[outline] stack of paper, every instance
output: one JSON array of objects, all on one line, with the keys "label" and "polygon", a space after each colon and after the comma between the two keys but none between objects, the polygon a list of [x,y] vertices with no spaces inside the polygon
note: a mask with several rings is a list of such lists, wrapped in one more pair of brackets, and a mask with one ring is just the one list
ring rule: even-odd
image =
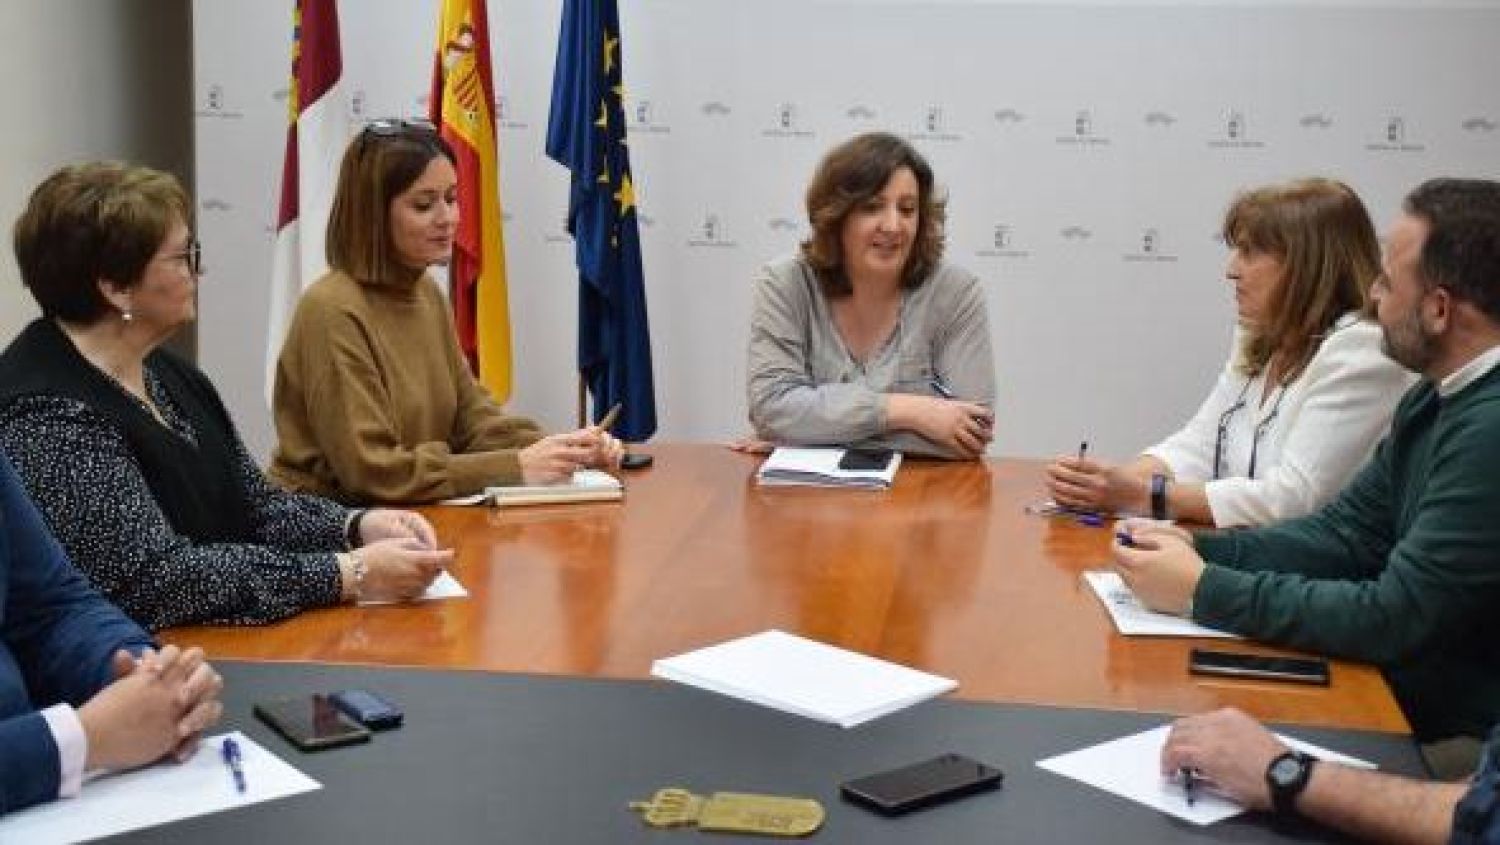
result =
[{"label": "stack of paper", "polygon": [[1185,618],[1150,610],[1144,606],[1116,572],[1105,571],[1089,571],[1082,574],[1085,580],[1101,601],[1121,634],[1128,636],[1165,636],[1239,639],[1235,634],[1201,626]]},{"label": "stack of paper", "polygon": [[839,448],[799,448],[777,447],[761,466],[757,474],[758,484],[769,486],[807,486],[846,487],[864,489],[889,489],[902,459],[901,453],[894,453],[892,459],[883,470],[844,470],[837,466],[847,450]]},{"label": "stack of paper", "polygon": [[955,689],[958,682],[854,652],[773,630],[654,662],[651,674],[768,707],[849,728]]},{"label": "stack of paper", "polygon": [[488,502],[500,507],[525,505],[619,500],[623,498],[623,486],[619,479],[603,471],[592,469],[582,469],[575,472],[568,482],[555,484],[499,486],[488,487],[482,493],[441,501],[445,505],[476,505]]}]

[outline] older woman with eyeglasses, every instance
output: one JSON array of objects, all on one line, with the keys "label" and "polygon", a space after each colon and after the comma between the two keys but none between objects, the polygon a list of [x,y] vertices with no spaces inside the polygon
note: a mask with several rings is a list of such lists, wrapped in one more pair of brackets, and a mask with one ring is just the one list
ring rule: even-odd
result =
[{"label": "older woman with eyeglasses", "polygon": [[1342,182],[1310,177],[1242,193],[1230,206],[1221,232],[1231,251],[1226,274],[1234,288],[1239,318],[1230,357],[1212,392],[1185,427],[1128,464],[1117,465],[1083,456],[1057,458],[1048,468],[1048,488],[1056,503],[1074,510],[1142,514],[1227,527],[1266,524],[1313,512],[1347,483],[1385,433],[1396,404],[1415,376],[1381,352],[1381,331],[1372,319],[1367,293],[1379,272],[1379,248],[1372,223],[1359,197]]},{"label": "older woman with eyeglasses", "polygon": [[546,437],[533,421],[506,414],[474,377],[459,348],[449,306],[427,269],[450,261],[459,222],[454,152],[428,124],[381,120],[366,127],[344,153],[328,226],[325,251],[332,271],[309,287],[299,302],[277,364],[273,403],[278,438],[270,474],[289,487],[352,502],[429,502],[472,494],[492,485],[560,483],[581,467],[618,467],[624,447],[598,426]]},{"label": "older woman with eyeglasses", "polygon": [[0,442],[68,556],[108,598],[147,629],[202,622],[235,624],[268,623],[307,608],[363,599],[404,599],[418,596],[453,557],[437,548],[431,525],[416,513],[387,510],[353,511],[322,498],[289,494],[269,484],[246,450],[211,382],[191,364],[158,347],[193,317],[201,255],[189,228],[191,202],[174,177],[154,170],[111,162],[66,167],[40,183],[14,228],[15,250],[23,281],[43,311],[0,355]]}]

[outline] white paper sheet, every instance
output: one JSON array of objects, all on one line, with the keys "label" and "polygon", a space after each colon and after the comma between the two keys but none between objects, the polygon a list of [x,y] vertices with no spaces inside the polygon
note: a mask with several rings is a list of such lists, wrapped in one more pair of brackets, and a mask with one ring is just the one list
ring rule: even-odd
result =
[{"label": "white paper sheet", "polygon": [[[204,739],[195,756],[183,764],[165,763],[125,773],[104,776],[87,782],[78,798],[61,800],[0,817],[0,842],[38,845],[94,839],[320,789],[320,784],[237,731]],[[240,794],[221,755],[223,736],[232,736],[240,746],[247,790]]]},{"label": "white paper sheet", "polygon": [[623,497],[623,484],[617,477],[601,470],[593,469],[575,470],[570,482],[555,484],[499,486],[489,487],[479,493],[442,500],[438,504],[452,506],[472,506],[490,503],[500,506],[520,504],[582,502],[619,499]]},{"label": "white paper sheet", "polygon": [[955,689],[958,682],[851,651],[773,630],[654,662],[651,674],[787,712],[849,728]]},{"label": "white paper sheet", "polygon": [[1084,571],[1083,576],[1109,614],[1119,632],[1127,636],[1159,636],[1240,639],[1237,635],[1199,625],[1185,618],[1149,610],[1137,598],[1116,572],[1100,571]]},{"label": "white paper sheet", "polygon": [[[433,581],[422,595],[412,601],[419,602],[440,599],[467,597],[469,594],[466,588],[447,571],[443,571]],[[359,606],[376,606],[400,604],[405,603],[392,600],[372,600],[360,600]]]},{"label": "white paper sheet", "polygon": [[[1244,812],[1243,806],[1216,793],[1207,784],[1197,788],[1193,805],[1188,805],[1183,784],[1179,779],[1164,777],[1160,771],[1160,755],[1171,725],[1159,727],[1040,761],[1036,765],[1045,770],[1077,780],[1196,824],[1207,825]],[[1375,769],[1373,764],[1308,743],[1277,734],[1278,739],[1289,746],[1323,760],[1330,760],[1361,768]]]}]

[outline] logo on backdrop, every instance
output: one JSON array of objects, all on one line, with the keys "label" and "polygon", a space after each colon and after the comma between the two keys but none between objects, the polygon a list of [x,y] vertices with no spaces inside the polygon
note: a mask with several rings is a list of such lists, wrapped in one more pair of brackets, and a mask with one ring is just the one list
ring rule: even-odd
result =
[{"label": "logo on backdrop", "polygon": [[1092,238],[1093,234],[1092,231],[1080,225],[1075,224],[1063,228],[1060,232],[1061,237],[1070,242],[1079,243],[1085,242]]},{"label": "logo on backdrop", "polygon": [[1150,127],[1170,128],[1177,122],[1177,118],[1170,114],[1164,111],[1157,110],[1146,113],[1143,118],[1146,125]]},{"label": "logo on backdrop", "polygon": [[772,126],[762,131],[762,135],[766,137],[804,139],[812,138],[814,134],[811,130],[805,127],[799,106],[794,103],[781,103],[774,110]]},{"label": "logo on backdrop", "polygon": [[1260,149],[1266,146],[1264,142],[1255,138],[1245,112],[1238,109],[1229,109],[1220,122],[1218,136],[1207,141],[1209,148],[1222,149]]},{"label": "logo on backdrop", "polygon": [[1147,227],[1142,230],[1136,242],[1134,251],[1126,253],[1121,258],[1126,262],[1169,263],[1178,261],[1178,256],[1168,251],[1165,247],[1160,230],[1155,227]]},{"label": "logo on backdrop", "polygon": [[877,115],[876,111],[870,106],[863,104],[855,104],[846,109],[845,115],[848,119],[853,120],[870,121],[875,119]]},{"label": "logo on backdrop", "polygon": [[[195,112],[195,116],[199,117],[217,119],[239,119],[244,116],[241,112],[228,109],[226,91],[223,85],[219,83],[211,83],[206,88],[201,106]],[[287,94],[287,89],[283,88],[280,92],[280,99],[284,104]]]},{"label": "logo on backdrop", "polygon": [[723,215],[714,209],[705,212],[687,242],[688,247],[701,248],[733,248],[739,245],[731,238],[729,228]]},{"label": "logo on backdrop", "polygon": [[1058,136],[1055,140],[1058,145],[1081,147],[1110,145],[1110,139],[1099,131],[1092,111],[1088,109],[1082,109],[1075,112],[1067,134]]},{"label": "logo on backdrop", "polygon": [[1006,107],[997,110],[993,112],[993,118],[998,124],[1005,125],[1013,125],[1021,123],[1025,120],[1025,115],[1019,111],[1013,108]]},{"label": "logo on backdrop", "polygon": [[1485,117],[1480,116],[1476,116],[1463,121],[1461,125],[1464,130],[1472,134],[1478,134],[1482,133],[1486,134],[1494,132],[1498,125],[1493,121]]},{"label": "logo on backdrop", "polygon": [[1332,127],[1334,121],[1330,117],[1322,113],[1316,113],[1303,116],[1299,121],[1299,124],[1302,128],[1312,130],[1326,130]]},{"label": "logo on backdrop", "polygon": [[349,105],[349,114],[352,120],[363,123],[369,111],[369,97],[367,91],[361,87],[352,91],[348,101]]},{"label": "logo on backdrop", "polygon": [[800,241],[804,226],[798,219],[787,217],[776,217],[767,221],[767,228],[778,235],[789,236],[797,236]]},{"label": "logo on backdrop", "polygon": [[946,107],[940,104],[929,104],[919,113],[917,130],[907,136],[912,140],[926,141],[953,142],[962,140],[962,136],[952,131]]},{"label": "logo on backdrop", "polygon": [[493,111],[496,123],[498,127],[509,130],[523,130],[528,129],[530,125],[528,121],[524,120],[512,100],[508,96],[500,95],[495,98],[493,105]]},{"label": "logo on backdrop", "polygon": [[728,105],[720,101],[711,101],[703,104],[700,108],[701,113],[710,117],[721,117],[728,116],[732,110]]},{"label": "logo on backdrop", "polygon": [[990,245],[977,251],[975,255],[982,258],[1003,259],[1023,259],[1031,257],[1031,252],[1018,243],[1015,230],[1011,224],[1003,222],[998,222],[993,225],[991,234]]},{"label": "logo on backdrop", "polygon": [[1425,151],[1425,144],[1414,141],[1411,136],[1411,127],[1404,115],[1392,114],[1386,116],[1378,125],[1376,139],[1365,144],[1365,149],[1369,151],[1403,153],[1416,153]]},{"label": "logo on backdrop", "polygon": [[664,120],[657,103],[649,99],[637,99],[629,102],[627,110],[628,132],[633,133],[660,134],[668,134],[672,131],[670,126]]}]

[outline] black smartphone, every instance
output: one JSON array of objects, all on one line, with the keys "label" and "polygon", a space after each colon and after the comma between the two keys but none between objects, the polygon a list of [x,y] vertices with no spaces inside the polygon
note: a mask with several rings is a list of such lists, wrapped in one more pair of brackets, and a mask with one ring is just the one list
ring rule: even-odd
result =
[{"label": "black smartphone", "polygon": [[840,470],[870,470],[883,471],[888,467],[894,456],[894,451],[890,449],[866,448],[846,448],[837,465]]},{"label": "black smartphone", "polygon": [[840,792],[843,798],[886,815],[898,815],[965,796],[998,788],[1005,777],[1000,770],[961,755],[950,753],[919,763],[851,780],[841,785]]},{"label": "black smartphone", "polygon": [[1326,660],[1314,658],[1293,658],[1218,651],[1194,648],[1190,657],[1190,671],[1195,674],[1276,680],[1323,685],[1328,685],[1330,681],[1329,666]]},{"label": "black smartphone", "polygon": [[404,718],[404,713],[392,703],[371,692],[361,689],[348,689],[333,693],[329,697],[335,706],[344,713],[366,727],[375,731],[391,729],[400,726]]},{"label": "black smartphone", "polygon": [[627,452],[622,456],[621,463],[621,469],[626,470],[630,470],[643,469],[649,467],[653,464],[653,455],[637,452]]},{"label": "black smartphone", "polygon": [[253,708],[254,714],[301,750],[312,751],[368,741],[372,735],[368,729],[344,715],[327,695],[317,694],[256,703]]}]

